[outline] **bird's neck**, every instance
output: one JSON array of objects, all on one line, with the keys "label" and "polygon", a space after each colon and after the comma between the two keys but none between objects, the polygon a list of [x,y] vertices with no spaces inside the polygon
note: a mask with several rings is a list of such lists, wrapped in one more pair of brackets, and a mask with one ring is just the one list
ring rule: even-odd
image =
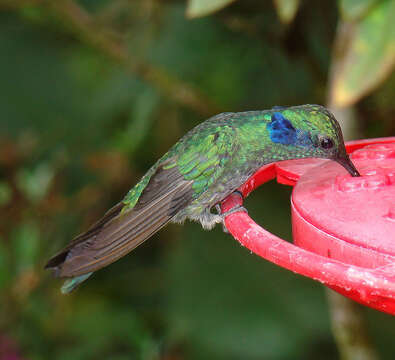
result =
[{"label": "bird's neck", "polygon": [[272,162],[306,157],[302,147],[277,143],[276,143],[271,140],[269,131],[267,125],[268,121],[263,117],[252,123],[248,123],[241,125],[238,129],[240,141],[240,153],[236,156],[240,157],[252,167],[256,168]]}]

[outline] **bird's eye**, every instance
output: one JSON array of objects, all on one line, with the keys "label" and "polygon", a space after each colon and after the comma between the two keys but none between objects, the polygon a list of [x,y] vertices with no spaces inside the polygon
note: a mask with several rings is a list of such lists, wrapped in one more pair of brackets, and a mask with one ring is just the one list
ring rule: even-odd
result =
[{"label": "bird's eye", "polygon": [[329,138],[322,138],[320,141],[320,147],[324,149],[329,149],[333,147],[334,145],[333,140]]}]

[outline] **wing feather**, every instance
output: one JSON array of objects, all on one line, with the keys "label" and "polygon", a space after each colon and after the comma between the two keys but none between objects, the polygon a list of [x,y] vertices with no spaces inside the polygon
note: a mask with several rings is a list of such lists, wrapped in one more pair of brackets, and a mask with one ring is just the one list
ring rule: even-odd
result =
[{"label": "wing feather", "polygon": [[[195,131],[188,135],[187,139],[176,144],[172,151],[175,156],[165,155],[129,193],[122,202],[112,208],[95,224],[86,232],[77,237],[62,251],[49,260],[46,267],[54,270],[55,275],[63,277],[77,277],[97,270],[115,261],[134,249],[176,216],[195,199],[199,198],[222,174],[236,150],[234,129],[222,123],[220,127],[204,128],[205,136]],[[183,220],[183,215],[178,220]]]},{"label": "wing feather", "polygon": [[124,203],[119,203],[107,212],[102,219],[93,225],[90,229],[73,240],[65,249],[55,256],[47,263],[46,268],[54,268],[56,276],[67,277],[73,277],[95,271],[119,259],[135,248],[168,223],[178,210],[185,206],[191,201],[193,192],[191,180],[185,180],[182,174],[178,171],[177,167],[165,168],[165,165],[176,160],[172,159],[158,167],[145,188],[135,206],[129,210]]}]

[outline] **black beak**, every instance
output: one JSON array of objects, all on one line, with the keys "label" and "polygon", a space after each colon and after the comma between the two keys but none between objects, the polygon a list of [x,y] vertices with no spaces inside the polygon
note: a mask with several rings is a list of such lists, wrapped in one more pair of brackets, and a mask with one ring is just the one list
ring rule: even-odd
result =
[{"label": "black beak", "polygon": [[351,175],[351,176],[356,177],[360,176],[359,172],[358,171],[353,164],[347,154],[343,157],[341,157],[334,159],[336,161],[346,169]]}]

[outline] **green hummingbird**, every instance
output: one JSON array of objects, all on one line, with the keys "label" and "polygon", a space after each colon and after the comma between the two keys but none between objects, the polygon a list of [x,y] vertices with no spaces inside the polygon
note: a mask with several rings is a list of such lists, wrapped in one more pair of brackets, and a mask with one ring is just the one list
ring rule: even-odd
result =
[{"label": "green hummingbird", "polygon": [[347,155],[340,126],[333,115],[321,105],[302,105],[290,107],[275,107],[270,110],[233,113],[222,113],[212,117],[195,127],[183,137],[161,158],[154,164],[142,178],[128,193],[123,200],[110,209],[104,216],[84,233],[72,240],[69,245],[49,260],[45,267],[52,269],[55,276],[68,278],[62,288],[63,293],[69,292],[89,277],[92,273],[124,256],[146,240],[169,222],[181,223],[188,219],[199,222],[204,229],[211,229],[218,223],[222,222],[226,213],[213,213],[212,209],[249,179],[259,168],[266,164],[284,160],[316,157],[330,159],[338,162],[353,176],[360,176]]}]

